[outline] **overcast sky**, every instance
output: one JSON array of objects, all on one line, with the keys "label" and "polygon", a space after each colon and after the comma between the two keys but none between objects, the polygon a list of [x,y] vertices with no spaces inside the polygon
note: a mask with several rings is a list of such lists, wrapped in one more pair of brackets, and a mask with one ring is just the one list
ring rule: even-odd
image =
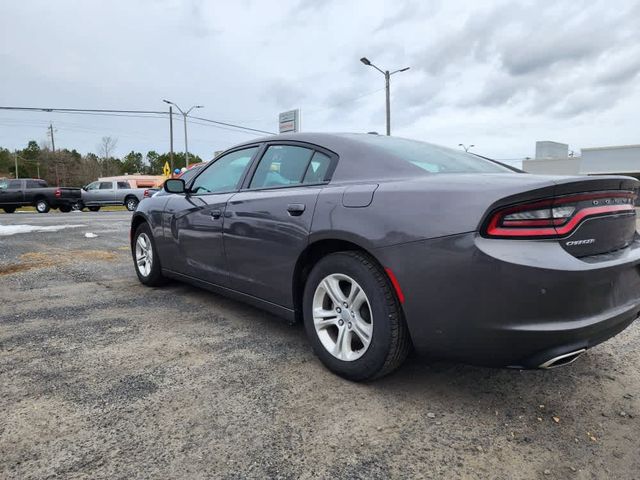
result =
[{"label": "overcast sky", "polygon": [[[309,0],[249,1],[143,0],[133,1],[3,0],[0,4],[0,106],[163,110],[162,97],[184,106],[203,104],[197,115],[271,131],[277,130],[277,112],[294,108],[302,109],[304,131],[384,131],[384,77],[358,61],[363,55],[382,68],[392,70],[408,66],[412,69],[392,77],[392,134],[455,147],[460,143],[477,145],[474,151],[497,158],[533,157],[535,140],[552,140],[568,143],[576,152],[583,147],[640,143],[640,1],[514,1],[366,1],[356,2]],[[167,118],[108,117],[0,111],[0,147],[21,148],[31,139],[44,142],[49,121],[55,125],[56,148],[76,148],[82,152],[95,151],[103,135],[118,138],[117,155],[130,151],[169,150]],[[189,126],[190,150],[208,159],[215,152],[255,136],[193,123]],[[184,150],[182,124],[176,123],[175,150]]]}]

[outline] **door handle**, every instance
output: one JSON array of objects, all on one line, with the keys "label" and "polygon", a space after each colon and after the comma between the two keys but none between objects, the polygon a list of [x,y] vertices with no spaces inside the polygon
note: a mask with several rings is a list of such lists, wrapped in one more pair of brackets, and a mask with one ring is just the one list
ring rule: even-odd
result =
[{"label": "door handle", "polygon": [[302,214],[305,210],[306,207],[305,204],[293,203],[292,204],[288,204],[287,209],[289,215],[294,216],[298,216]]},{"label": "door handle", "polygon": [[210,214],[213,219],[219,219],[222,215],[222,211],[219,209],[215,209],[210,211]]}]

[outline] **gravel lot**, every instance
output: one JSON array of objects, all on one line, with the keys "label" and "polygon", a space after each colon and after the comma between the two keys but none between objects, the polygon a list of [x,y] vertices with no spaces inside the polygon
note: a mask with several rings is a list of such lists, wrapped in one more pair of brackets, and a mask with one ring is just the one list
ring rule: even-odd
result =
[{"label": "gravel lot", "polygon": [[82,225],[74,228],[0,236],[0,478],[367,478],[523,478],[640,479],[640,321],[612,340],[592,350],[572,366],[551,371],[520,371],[485,369],[413,358],[397,373],[370,384],[352,384],[327,372],[311,353],[300,325],[290,326],[270,315],[197,288],[176,283],[161,289],[147,289],[137,282],[127,245],[130,213],[120,212],[0,215],[0,233],[8,225],[50,226]]}]

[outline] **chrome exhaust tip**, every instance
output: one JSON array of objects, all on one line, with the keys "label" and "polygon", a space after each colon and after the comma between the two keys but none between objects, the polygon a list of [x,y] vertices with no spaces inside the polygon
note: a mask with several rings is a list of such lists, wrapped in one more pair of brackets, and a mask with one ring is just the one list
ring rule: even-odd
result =
[{"label": "chrome exhaust tip", "polygon": [[562,366],[568,365],[576,361],[586,350],[586,347],[578,350],[568,353],[554,357],[541,364],[540,364],[538,368],[545,369],[549,369],[556,368]]}]

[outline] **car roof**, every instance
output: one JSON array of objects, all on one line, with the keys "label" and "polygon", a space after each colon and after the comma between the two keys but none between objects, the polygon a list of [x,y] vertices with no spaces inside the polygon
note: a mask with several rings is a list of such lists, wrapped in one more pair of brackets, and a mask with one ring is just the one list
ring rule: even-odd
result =
[{"label": "car roof", "polygon": [[[237,145],[233,148],[252,145],[259,143],[279,141],[292,141],[306,143],[319,146],[331,151],[339,156],[340,160],[334,173],[332,181],[371,181],[415,176],[416,171],[414,167],[405,162],[398,162],[389,151],[367,141],[374,134],[358,133],[325,133],[302,132],[298,133],[289,133],[264,137],[256,139]],[[387,136],[377,136],[383,141]]]}]

